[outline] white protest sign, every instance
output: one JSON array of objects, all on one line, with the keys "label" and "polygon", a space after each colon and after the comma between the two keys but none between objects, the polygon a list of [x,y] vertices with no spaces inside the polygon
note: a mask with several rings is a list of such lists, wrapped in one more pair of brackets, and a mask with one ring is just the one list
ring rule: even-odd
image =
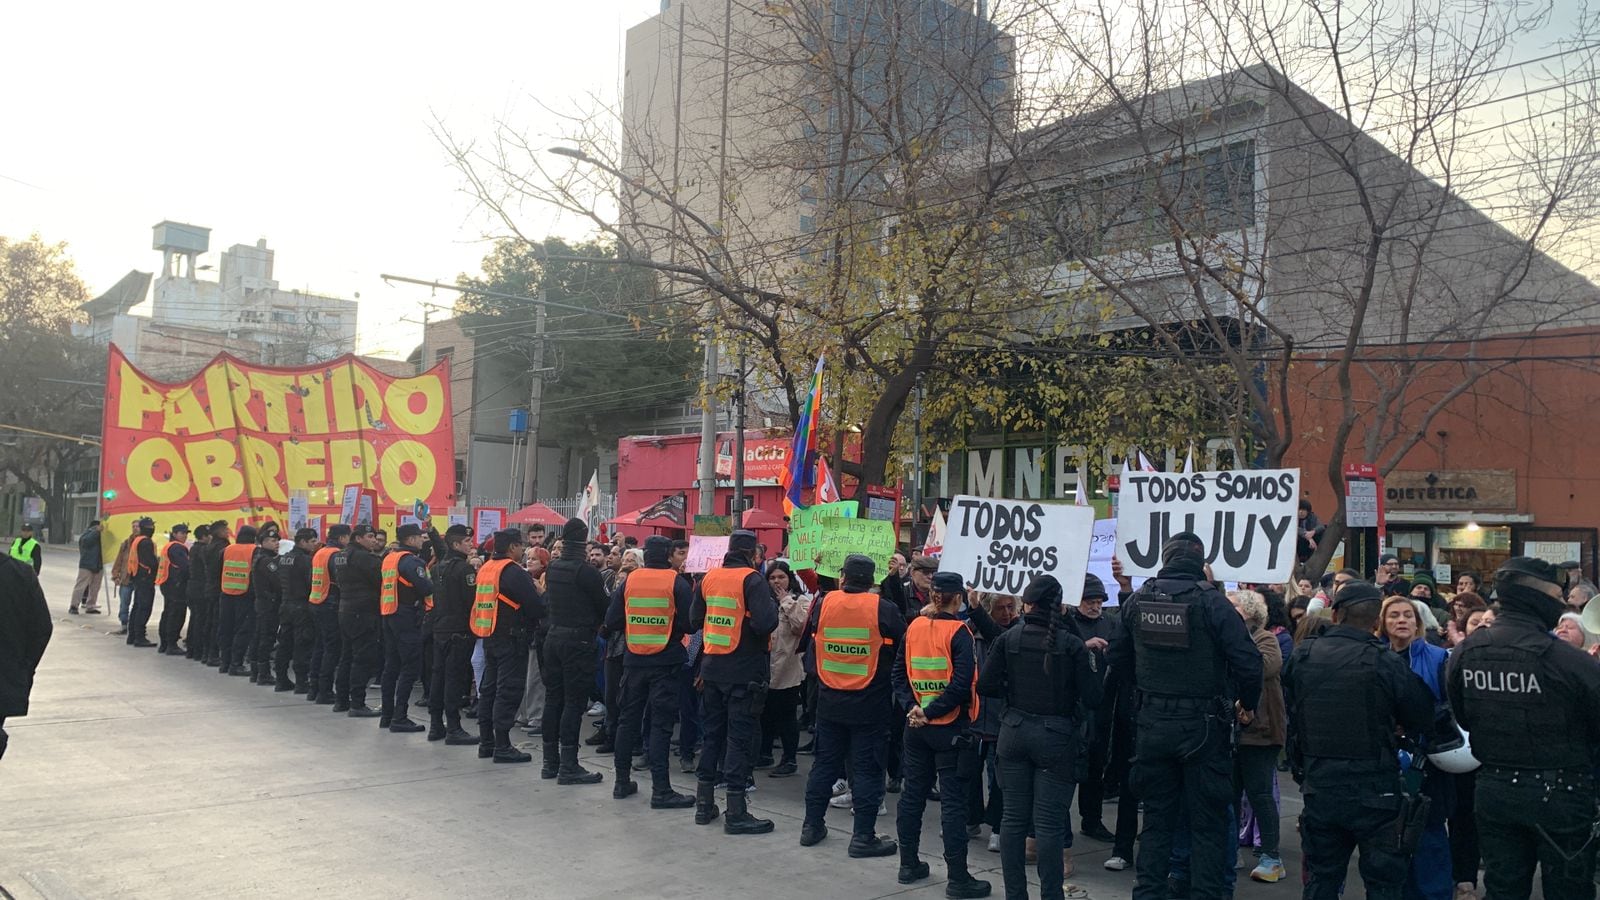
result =
[{"label": "white protest sign", "polygon": [[292,532],[302,528],[308,527],[309,515],[309,497],[302,495],[288,497],[288,508],[287,512],[288,528]]},{"label": "white protest sign", "polygon": [[[1112,564],[1115,554],[1117,519],[1098,519],[1094,523],[1093,535],[1088,567],[1088,572],[1097,576],[1103,583],[1108,595],[1104,605],[1110,607],[1118,605],[1118,594],[1120,589],[1113,576]],[[1134,576],[1131,581],[1135,591],[1145,579]]]},{"label": "white protest sign", "polygon": [[952,500],[940,563],[941,570],[957,572],[976,590],[1020,597],[1029,583],[1038,575],[1051,574],[1061,583],[1065,604],[1076,605],[1081,593],[1088,562],[1095,515],[1093,507],[985,498],[962,495]]},{"label": "white protest sign", "polygon": [[1175,473],[1125,471],[1121,477],[1116,553],[1127,575],[1155,576],[1161,567],[1161,549],[1171,535],[1187,531],[1199,536],[1215,580],[1275,584],[1288,581],[1296,561],[1295,521],[1299,498],[1300,469]]},{"label": "white protest sign", "polygon": [[346,486],[342,498],[340,523],[348,524],[355,524],[359,501],[362,495],[362,489],[360,484]]},{"label": "white protest sign", "polygon": [[729,536],[692,535],[689,540],[690,544],[684,570],[691,573],[702,573],[721,566],[722,562],[728,551]]},{"label": "white protest sign", "polygon": [[474,536],[480,540],[502,529],[507,512],[506,508],[498,507],[478,507],[474,509],[475,515]]}]

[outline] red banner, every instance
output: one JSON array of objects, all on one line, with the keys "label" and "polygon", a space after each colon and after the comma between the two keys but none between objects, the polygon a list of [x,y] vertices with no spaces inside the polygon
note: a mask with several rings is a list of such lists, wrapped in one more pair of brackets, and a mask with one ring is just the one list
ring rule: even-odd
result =
[{"label": "red banner", "polygon": [[[138,517],[152,516],[160,534],[181,521],[190,525],[226,519],[232,527],[266,521],[287,522],[288,497],[303,492],[309,499],[309,513],[327,525],[340,521],[342,492],[348,484],[375,491],[379,511],[411,506],[419,499],[435,509],[447,509],[454,498],[454,457],[448,361],[417,377],[394,378],[349,355],[311,368],[281,368],[251,365],[223,353],[187,382],[163,384],[142,373],[113,344],[109,358],[101,461],[102,517],[114,539],[103,542],[113,552]],[[378,524],[393,533],[395,515],[384,511]]]}]

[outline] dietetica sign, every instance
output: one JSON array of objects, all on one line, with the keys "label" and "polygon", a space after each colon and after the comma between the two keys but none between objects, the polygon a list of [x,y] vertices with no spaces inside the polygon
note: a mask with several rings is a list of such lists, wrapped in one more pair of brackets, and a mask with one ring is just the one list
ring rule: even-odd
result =
[{"label": "dietetica sign", "polygon": [[940,566],[941,570],[957,572],[976,590],[1020,597],[1029,583],[1040,574],[1052,574],[1061,584],[1066,604],[1077,605],[1087,569],[1095,515],[1092,507],[997,499],[960,495],[952,500]]},{"label": "dietetica sign", "polygon": [[1125,574],[1155,576],[1161,567],[1160,550],[1172,534],[1194,532],[1201,540],[1215,581],[1281,583],[1290,579],[1295,561],[1295,525],[1299,496],[1299,469],[1181,473],[1124,471],[1121,481],[1116,552]]}]

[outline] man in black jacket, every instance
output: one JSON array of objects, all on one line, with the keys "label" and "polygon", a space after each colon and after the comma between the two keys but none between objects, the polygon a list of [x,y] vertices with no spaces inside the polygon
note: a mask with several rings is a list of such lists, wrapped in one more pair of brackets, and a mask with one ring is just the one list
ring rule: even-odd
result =
[{"label": "man in black jacket", "polygon": [[93,519],[78,540],[80,555],[77,576],[69,606],[69,614],[79,614],[80,603],[85,614],[99,614],[98,600],[101,589],[104,568],[102,538],[102,523]]},{"label": "man in black jacket", "polygon": [[456,524],[449,527],[444,535],[446,552],[435,568],[436,599],[432,623],[432,636],[435,657],[430,688],[430,725],[428,740],[444,740],[447,745],[461,746],[478,744],[479,740],[461,727],[460,704],[472,676],[471,661],[475,640],[469,629],[469,616],[474,600],[476,573],[467,556],[472,542],[471,529],[464,525]]},{"label": "man in black jacket", "polygon": [[[1095,840],[1113,844],[1115,837],[1104,824],[1102,811],[1106,769],[1113,725],[1115,690],[1103,690],[1100,707],[1088,711],[1086,756],[1087,775],[1079,786],[1078,807],[1081,820],[1080,834]],[[1078,605],[1064,615],[1065,623],[1095,656],[1097,672],[1101,674],[1103,687],[1109,685],[1110,668],[1106,663],[1106,653],[1111,643],[1121,640],[1121,623],[1102,614],[1107,591],[1102,581],[1091,573],[1086,575],[1085,586]]]},{"label": "man in black jacket", "polygon": [[207,561],[207,549],[210,538],[210,525],[202,523],[194,528],[193,543],[189,549],[189,569],[186,587],[186,599],[190,613],[183,656],[191,660],[202,660],[214,633],[214,610],[208,608],[206,601]]},{"label": "man in black jacket", "polygon": [[[276,654],[274,659],[275,691],[305,694],[310,690],[309,664],[313,638],[309,598],[310,593],[312,556],[319,546],[318,533],[309,527],[296,530],[293,548],[280,565],[281,582]],[[292,665],[293,681],[288,677]]]},{"label": "man in black jacket", "polygon": [[424,731],[424,726],[409,719],[408,710],[410,699],[419,674],[423,655],[422,626],[424,608],[435,589],[419,553],[433,535],[425,534],[419,524],[407,522],[396,529],[397,548],[382,558],[381,604],[384,660],[380,684],[382,705],[379,726],[393,733],[412,733]]},{"label": "man in black jacket", "polygon": [[496,532],[493,538],[494,559],[480,567],[475,584],[484,605],[475,604],[470,618],[483,638],[484,666],[479,705],[479,757],[509,764],[531,762],[531,756],[510,745],[510,732],[522,695],[528,644],[532,622],[543,614],[544,600],[520,562],[524,545],[521,533],[514,528]]},{"label": "man in black jacket", "polygon": [[1311,900],[1335,900],[1342,892],[1352,851],[1360,847],[1359,870],[1368,898],[1400,898],[1408,876],[1411,851],[1399,845],[1397,822],[1403,815],[1404,789],[1396,763],[1396,727],[1417,738],[1433,720],[1433,699],[1426,685],[1375,633],[1384,596],[1378,587],[1360,580],[1346,585],[1333,597],[1333,625],[1317,639],[1298,646],[1283,669],[1282,678],[1295,744],[1291,757],[1303,773],[1304,811],[1301,822],[1308,877],[1304,895]]},{"label": "man in black jacket", "polygon": [[693,807],[694,798],[674,791],[670,782],[669,765],[670,740],[678,715],[686,652],[682,639],[686,636],[693,603],[693,586],[670,567],[671,540],[658,535],[647,538],[643,546],[644,568],[630,572],[622,586],[614,591],[605,624],[609,640],[625,648],[618,726],[614,751],[616,777],[613,796],[621,800],[638,790],[631,777],[633,751],[638,741],[647,704],[650,711],[650,741],[647,755],[652,778],[651,808],[674,809]]},{"label": "man in black jacket", "polygon": [[595,679],[597,664],[597,635],[609,604],[601,572],[586,562],[588,529],[584,520],[572,518],[563,525],[561,557],[551,562],[545,578],[550,627],[545,643],[545,674],[547,697],[542,726],[544,759],[541,776],[556,779],[563,785],[600,783],[602,774],[585,770],[578,764],[579,734],[582,720]]},{"label": "man in black jacket", "polygon": [[278,525],[269,521],[261,527],[258,533],[258,548],[253,565],[252,585],[254,592],[255,631],[251,659],[251,683],[272,687],[274,681],[272,670],[274,641],[278,628],[282,587],[281,566],[279,552],[281,537]]},{"label": "man in black jacket", "polygon": [[135,522],[136,532],[130,550],[129,573],[133,591],[133,597],[126,643],[137,648],[155,647],[157,643],[147,640],[147,625],[153,611],[156,573],[159,567],[159,561],[154,540],[155,522],[147,516]]},{"label": "man in black jacket", "polygon": [[203,646],[207,649],[201,663],[208,666],[219,667],[225,641],[232,642],[233,634],[229,631],[224,635],[223,607],[221,601],[221,583],[223,556],[233,537],[227,520],[218,520],[211,523],[209,531],[210,539],[206,547],[204,569],[206,577],[204,587],[206,605],[210,613],[210,624],[203,636]]},{"label": "man in black jacket", "polygon": [[158,625],[158,654],[182,654],[178,645],[187,613],[187,596],[190,562],[190,554],[186,543],[190,531],[186,524],[178,524],[169,530],[169,539],[161,549],[157,575],[157,584],[162,594],[163,606]]},{"label": "man in black jacket", "polygon": [[337,708],[344,703],[348,693],[350,663],[348,657],[348,650],[339,626],[339,590],[337,582],[337,569],[344,563],[352,526],[340,523],[327,528],[325,545],[312,555],[312,592],[308,599],[311,610],[312,627],[315,635],[309,670],[314,683],[307,695],[308,701]]},{"label": "man in black jacket", "polygon": [[7,717],[26,717],[35,672],[52,634],[53,628],[47,602],[32,567],[15,559],[0,557],[0,758],[4,757],[8,737],[3,727]]},{"label": "man in black jacket", "polygon": [[366,705],[365,699],[369,685],[381,666],[379,599],[382,579],[380,557],[376,554],[382,547],[381,539],[371,525],[359,524],[352,529],[352,544],[343,555],[343,563],[336,566],[336,580],[340,591],[339,619],[340,629],[347,646],[350,669],[347,692],[333,709],[337,712],[343,705],[350,718],[377,718],[381,712]]}]

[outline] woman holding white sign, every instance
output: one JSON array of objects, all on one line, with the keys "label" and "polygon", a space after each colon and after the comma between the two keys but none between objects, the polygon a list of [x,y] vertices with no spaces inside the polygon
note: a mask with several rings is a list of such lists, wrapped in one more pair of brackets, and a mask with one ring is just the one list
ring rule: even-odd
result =
[{"label": "woman holding white sign", "polygon": [[1031,821],[1036,840],[1041,896],[1046,900],[1060,900],[1064,894],[1063,850],[1074,786],[1073,775],[1078,747],[1077,704],[1096,709],[1101,702],[1102,688],[1091,654],[1076,635],[1057,627],[1063,591],[1055,576],[1043,575],[1032,580],[1023,594],[1023,624],[1006,631],[996,642],[980,672],[978,694],[1007,701],[998,743],[1000,777],[1005,800],[1001,833],[1001,852],[1007,900],[1026,899],[1025,841]]}]

